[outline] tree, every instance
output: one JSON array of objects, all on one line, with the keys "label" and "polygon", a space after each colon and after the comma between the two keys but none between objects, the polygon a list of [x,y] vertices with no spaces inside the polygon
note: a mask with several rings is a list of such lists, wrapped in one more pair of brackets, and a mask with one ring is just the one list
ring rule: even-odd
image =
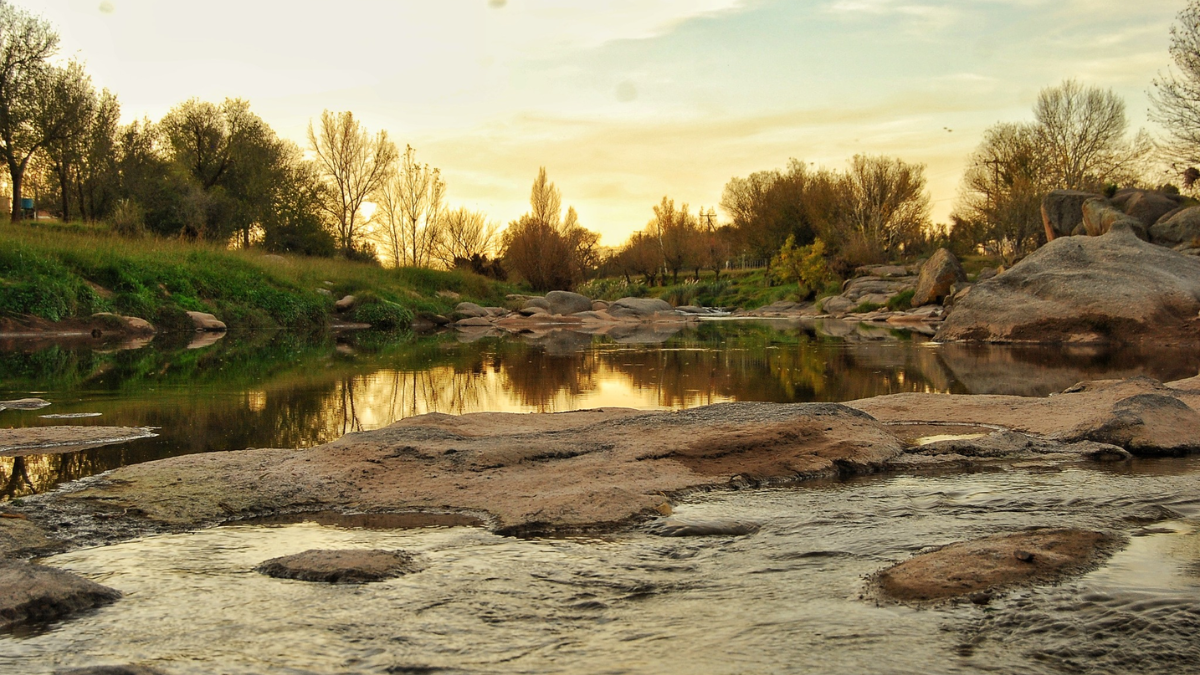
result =
[{"label": "tree", "polygon": [[492,255],[496,239],[496,224],[488,222],[486,214],[461,207],[446,213],[443,218],[436,256],[441,263],[448,268],[453,268],[459,265],[459,261],[485,260]]},{"label": "tree", "polygon": [[1061,86],[1042,89],[1034,108],[1036,127],[1044,145],[1045,159],[1044,170],[1053,184],[1064,189],[1094,190],[1112,182],[1129,181],[1134,177],[1138,160],[1144,153],[1148,142],[1144,136],[1129,142],[1125,140],[1127,125],[1124,102],[1114,92],[1096,87],[1085,87],[1073,80],[1067,80]]},{"label": "tree", "polygon": [[662,250],[656,237],[651,233],[640,231],[632,234],[629,240],[621,249],[617,255],[617,262],[628,282],[630,273],[641,274],[647,284],[654,285],[659,272],[663,267],[663,261]]},{"label": "tree", "polygon": [[390,173],[375,192],[374,198],[382,225],[381,237],[390,258],[395,266],[429,267],[434,260],[440,240],[445,186],[438,169],[417,163],[414,149],[408,145],[397,170]]},{"label": "tree", "polygon": [[282,161],[275,178],[275,184],[270,192],[271,202],[262,222],[263,246],[268,251],[330,256],[334,254],[337,245],[322,220],[325,187],[314,163],[304,159],[302,151],[293,143],[287,142],[282,145]]},{"label": "tree", "polygon": [[1166,130],[1171,140],[1162,147],[1169,157],[1189,168],[1200,163],[1200,0],[1191,0],[1179,14],[1170,32],[1170,54],[1177,71],[1169,70],[1155,78],[1151,95],[1151,118]]},{"label": "tree", "polygon": [[315,153],[318,168],[326,187],[322,208],[329,216],[333,224],[339,249],[348,257],[355,255],[360,247],[365,221],[361,213],[362,205],[371,194],[375,193],[386,178],[397,156],[397,149],[388,138],[385,130],[371,136],[349,111],[335,114],[327,110],[321,114],[319,130],[314,130],[311,121],[307,130],[310,149]]},{"label": "tree", "polygon": [[930,201],[927,193],[923,166],[906,163],[898,159],[881,156],[856,155],[850,162],[843,184],[843,198],[846,205],[845,226],[869,245],[876,247],[885,254],[894,254],[920,238],[929,222]]},{"label": "tree", "polygon": [[1044,168],[1046,161],[1046,147],[1036,124],[1003,123],[986,130],[984,139],[969,161],[964,177],[952,232],[961,252],[977,244],[992,244],[1010,261],[1034,250],[1046,241],[1040,210],[1041,202],[1054,183]]},{"label": "tree", "polygon": [[684,204],[678,211],[673,201],[664,196],[661,203],[654,207],[655,218],[649,225],[659,242],[665,267],[672,272],[672,283],[678,283],[678,273],[680,269],[699,267],[703,252],[703,239],[698,220],[688,212],[688,205]]},{"label": "tree", "polygon": [[564,221],[561,210],[561,193],[548,179],[543,166],[531,189],[530,212],[510,224],[501,237],[504,265],[538,290],[568,289],[573,287],[596,262],[598,236],[579,225],[574,209],[570,208]]}]

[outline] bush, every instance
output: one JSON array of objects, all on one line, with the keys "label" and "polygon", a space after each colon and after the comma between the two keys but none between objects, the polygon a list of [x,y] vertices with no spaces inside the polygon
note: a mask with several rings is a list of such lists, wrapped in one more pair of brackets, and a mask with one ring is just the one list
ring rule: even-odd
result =
[{"label": "bush", "polygon": [[592,280],[579,285],[576,290],[580,294],[593,299],[613,301],[625,297],[646,297],[650,290],[643,284],[635,282],[630,283],[620,278],[605,278]]},{"label": "bush", "polygon": [[368,324],[377,329],[390,330],[401,328],[406,328],[412,324],[413,316],[411,311],[397,304],[372,296],[358,299],[358,303],[351,315],[355,322]]},{"label": "bush", "polygon": [[910,309],[912,306],[912,300],[915,294],[915,289],[908,289],[890,298],[887,302],[886,306],[891,311],[898,311]]}]

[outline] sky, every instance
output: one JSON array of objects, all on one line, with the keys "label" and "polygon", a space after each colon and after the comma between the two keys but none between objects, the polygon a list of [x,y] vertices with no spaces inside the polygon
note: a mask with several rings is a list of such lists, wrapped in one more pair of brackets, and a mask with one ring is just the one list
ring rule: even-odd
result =
[{"label": "sky", "polygon": [[1169,66],[1169,28],[1186,0],[347,0],[318,2],[301,0],[15,0],[51,21],[62,36],[62,56],[84,59],[96,84],[119,95],[124,121],[160,116],[187,98],[242,98],[281,135],[305,146],[306,126],[324,110],[351,110],[371,131],[386,129],[398,146],[413,145],[420,161],[442,169],[450,204],[481,210],[502,225],[527,211],[530,187],[541,165],[579,215],[581,224],[602,234],[602,245],[616,245],[646,224],[663,195],[695,207],[716,206],[729,178],[786,166],[790,158],[839,169],[855,154],[886,154],[926,166],[935,222],[948,221],[966,161],[988,127],[998,122],[1029,120],[1038,91],[1069,78],[1113,90],[1125,99],[1132,129],[1156,130],[1146,119],[1152,81]]}]

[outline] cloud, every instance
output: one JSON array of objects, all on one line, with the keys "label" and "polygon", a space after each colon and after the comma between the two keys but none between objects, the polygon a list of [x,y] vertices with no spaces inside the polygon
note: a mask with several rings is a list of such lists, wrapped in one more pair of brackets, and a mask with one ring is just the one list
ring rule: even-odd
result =
[{"label": "cloud", "polygon": [[107,0],[103,0],[99,5],[99,11],[103,14],[113,14],[115,11],[115,6],[111,1]]}]

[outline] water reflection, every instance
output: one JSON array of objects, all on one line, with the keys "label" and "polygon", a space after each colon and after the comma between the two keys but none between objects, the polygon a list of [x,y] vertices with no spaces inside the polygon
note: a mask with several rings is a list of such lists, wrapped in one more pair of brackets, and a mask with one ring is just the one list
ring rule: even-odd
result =
[{"label": "water reflection", "polygon": [[[431,412],[458,414],[479,411],[549,412],[604,406],[675,409],[726,401],[841,401],[899,392],[999,393],[1042,396],[1086,379],[1148,375],[1165,381],[1193,376],[1200,370],[1200,356],[1192,351],[938,345],[890,329],[839,322],[715,322],[663,333],[628,329],[603,335],[558,330],[509,338],[489,333],[437,335],[418,339],[367,333],[342,337],[283,333],[240,340],[229,338],[196,350],[184,339],[161,336],[142,349],[109,350],[54,345],[0,350],[0,399],[37,395],[55,402],[45,413],[100,412],[102,416],[71,423],[160,427],[160,437],[66,454],[0,459],[0,499],[9,499],[119,466],[182,454],[261,447],[304,447],[327,442],[349,432],[378,428],[405,417]],[[0,424],[26,426],[60,423],[31,412],[0,412]]]}]

